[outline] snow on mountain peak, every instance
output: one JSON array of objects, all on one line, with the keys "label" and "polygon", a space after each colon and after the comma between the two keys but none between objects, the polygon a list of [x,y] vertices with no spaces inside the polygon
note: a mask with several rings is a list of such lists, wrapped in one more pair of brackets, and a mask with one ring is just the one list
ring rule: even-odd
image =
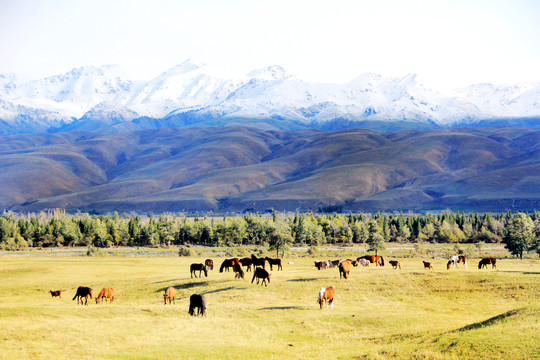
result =
[{"label": "snow on mountain peak", "polygon": [[248,77],[253,78],[272,81],[273,80],[283,80],[288,79],[293,77],[287,73],[281,66],[277,65],[273,65],[268,67],[252,71],[248,73]]}]

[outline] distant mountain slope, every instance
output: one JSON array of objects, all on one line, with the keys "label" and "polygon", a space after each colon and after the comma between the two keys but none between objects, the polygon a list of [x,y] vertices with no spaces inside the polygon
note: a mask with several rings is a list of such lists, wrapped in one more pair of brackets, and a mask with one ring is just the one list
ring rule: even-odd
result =
[{"label": "distant mountain slope", "polygon": [[292,131],[263,130],[245,127],[180,129],[170,128],[110,134],[98,132],[74,132],[55,134],[0,136],[0,208],[29,211],[60,207],[70,210],[127,211],[202,211],[214,210],[241,211],[245,209],[315,210],[325,205],[339,205],[352,210],[399,210],[450,209],[471,210],[538,209],[540,198],[540,130],[520,128],[443,129],[428,131],[404,131],[392,133],[380,133],[368,130],[351,130],[340,132],[329,132],[314,130]]},{"label": "distant mountain slope", "polygon": [[426,129],[504,125],[535,127],[540,126],[540,83],[506,86],[495,86],[491,84],[475,84],[444,96],[419,84],[414,73],[400,78],[386,78],[376,74],[366,73],[348,82],[340,84],[311,83],[296,78],[277,65],[236,76],[225,74],[206,65],[189,60],[164,72],[151,80],[139,82],[128,79],[117,66],[79,67],[65,74],[31,81],[24,81],[11,74],[0,76],[0,134],[105,130],[111,133],[168,127],[245,126],[254,126],[263,129],[321,129],[333,131],[350,128],[365,128],[380,131],[396,131],[410,129]]}]

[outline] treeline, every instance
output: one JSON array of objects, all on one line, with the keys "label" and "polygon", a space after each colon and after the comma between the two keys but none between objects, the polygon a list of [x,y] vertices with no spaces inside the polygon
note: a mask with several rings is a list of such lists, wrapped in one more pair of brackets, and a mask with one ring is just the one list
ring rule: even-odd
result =
[{"label": "treeline", "polygon": [[0,218],[0,249],[15,250],[30,247],[92,246],[99,247],[122,246],[161,246],[190,244],[212,246],[263,245],[277,251],[286,249],[290,245],[313,246],[327,244],[368,244],[370,249],[376,251],[384,249],[385,242],[490,243],[504,242],[511,252],[515,251],[511,244],[518,241],[518,256],[527,251],[538,249],[538,240],[540,236],[540,216],[536,211],[531,214],[506,212],[494,214],[463,213],[445,212],[437,214],[316,214],[310,213],[296,214],[274,213],[270,215],[250,214],[234,216],[214,217],[209,216],[191,217],[180,215],[165,214],[157,216],[121,216],[117,214],[102,216],[83,214],[70,215],[60,210],[52,212],[26,215],[4,212]]}]

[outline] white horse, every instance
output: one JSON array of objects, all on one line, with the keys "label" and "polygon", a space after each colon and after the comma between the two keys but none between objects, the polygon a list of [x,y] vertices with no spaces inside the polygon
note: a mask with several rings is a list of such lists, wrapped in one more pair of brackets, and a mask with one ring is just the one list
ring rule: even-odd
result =
[{"label": "white horse", "polygon": [[459,260],[459,257],[457,255],[453,255],[449,260],[447,264],[447,269],[450,269],[450,266],[452,266],[452,269],[455,269]]},{"label": "white horse", "polygon": [[359,260],[358,260],[361,265],[364,266],[369,266],[370,262],[366,259],[361,259]]}]

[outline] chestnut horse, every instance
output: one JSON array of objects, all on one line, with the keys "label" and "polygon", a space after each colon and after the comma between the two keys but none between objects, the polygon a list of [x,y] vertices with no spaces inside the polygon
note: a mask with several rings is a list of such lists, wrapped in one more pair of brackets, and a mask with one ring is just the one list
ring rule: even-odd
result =
[{"label": "chestnut horse", "polygon": [[206,259],[205,261],[205,265],[209,270],[213,270],[214,264],[212,259]]},{"label": "chestnut horse", "polygon": [[369,261],[371,263],[375,263],[377,267],[377,265],[384,266],[384,260],[382,256],[376,255],[367,255],[357,258],[357,261],[360,261],[360,259],[365,259]]},{"label": "chestnut horse", "polygon": [[348,261],[344,261],[340,263],[339,266],[340,280],[342,277],[342,276],[346,279],[348,279],[350,271],[351,266],[352,266],[350,262]]},{"label": "chestnut horse", "polygon": [[487,258],[484,258],[480,260],[478,267],[478,269],[485,267],[487,268],[487,265],[490,264],[492,265],[492,269],[495,268],[496,268],[496,259],[491,257]]},{"label": "chestnut horse", "polygon": [[222,273],[224,269],[228,271],[229,271],[229,268],[232,268],[236,262],[240,261],[239,260],[238,258],[234,258],[232,259],[227,259],[222,262],[220,269],[220,273]]},{"label": "chestnut horse", "polygon": [[167,299],[169,302],[170,305],[172,301],[174,304],[175,302],[175,288],[173,287],[168,287],[165,292],[164,295],[164,302],[165,306],[167,303]]},{"label": "chestnut horse", "polygon": [[461,262],[464,264],[464,268],[467,269],[468,269],[467,256],[463,255],[459,255],[458,258],[458,263],[462,263]]},{"label": "chestnut horse", "polygon": [[327,310],[330,303],[332,309],[334,305],[335,289],[332,285],[326,288],[323,287],[320,289],[319,294],[318,301],[320,305],[320,309],[324,308],[323,307],[323,305],[326,301]]},{"label": "chestnut horse", "polygon": [[115,296],[115,292],[114,288],[102,288],[100,292],[96,298],[95,297],[96,304],[99,304],[103,298],[107,299],[104,301],[106,302],[108,298],[110,304],[111,303],[114,301]]}]

